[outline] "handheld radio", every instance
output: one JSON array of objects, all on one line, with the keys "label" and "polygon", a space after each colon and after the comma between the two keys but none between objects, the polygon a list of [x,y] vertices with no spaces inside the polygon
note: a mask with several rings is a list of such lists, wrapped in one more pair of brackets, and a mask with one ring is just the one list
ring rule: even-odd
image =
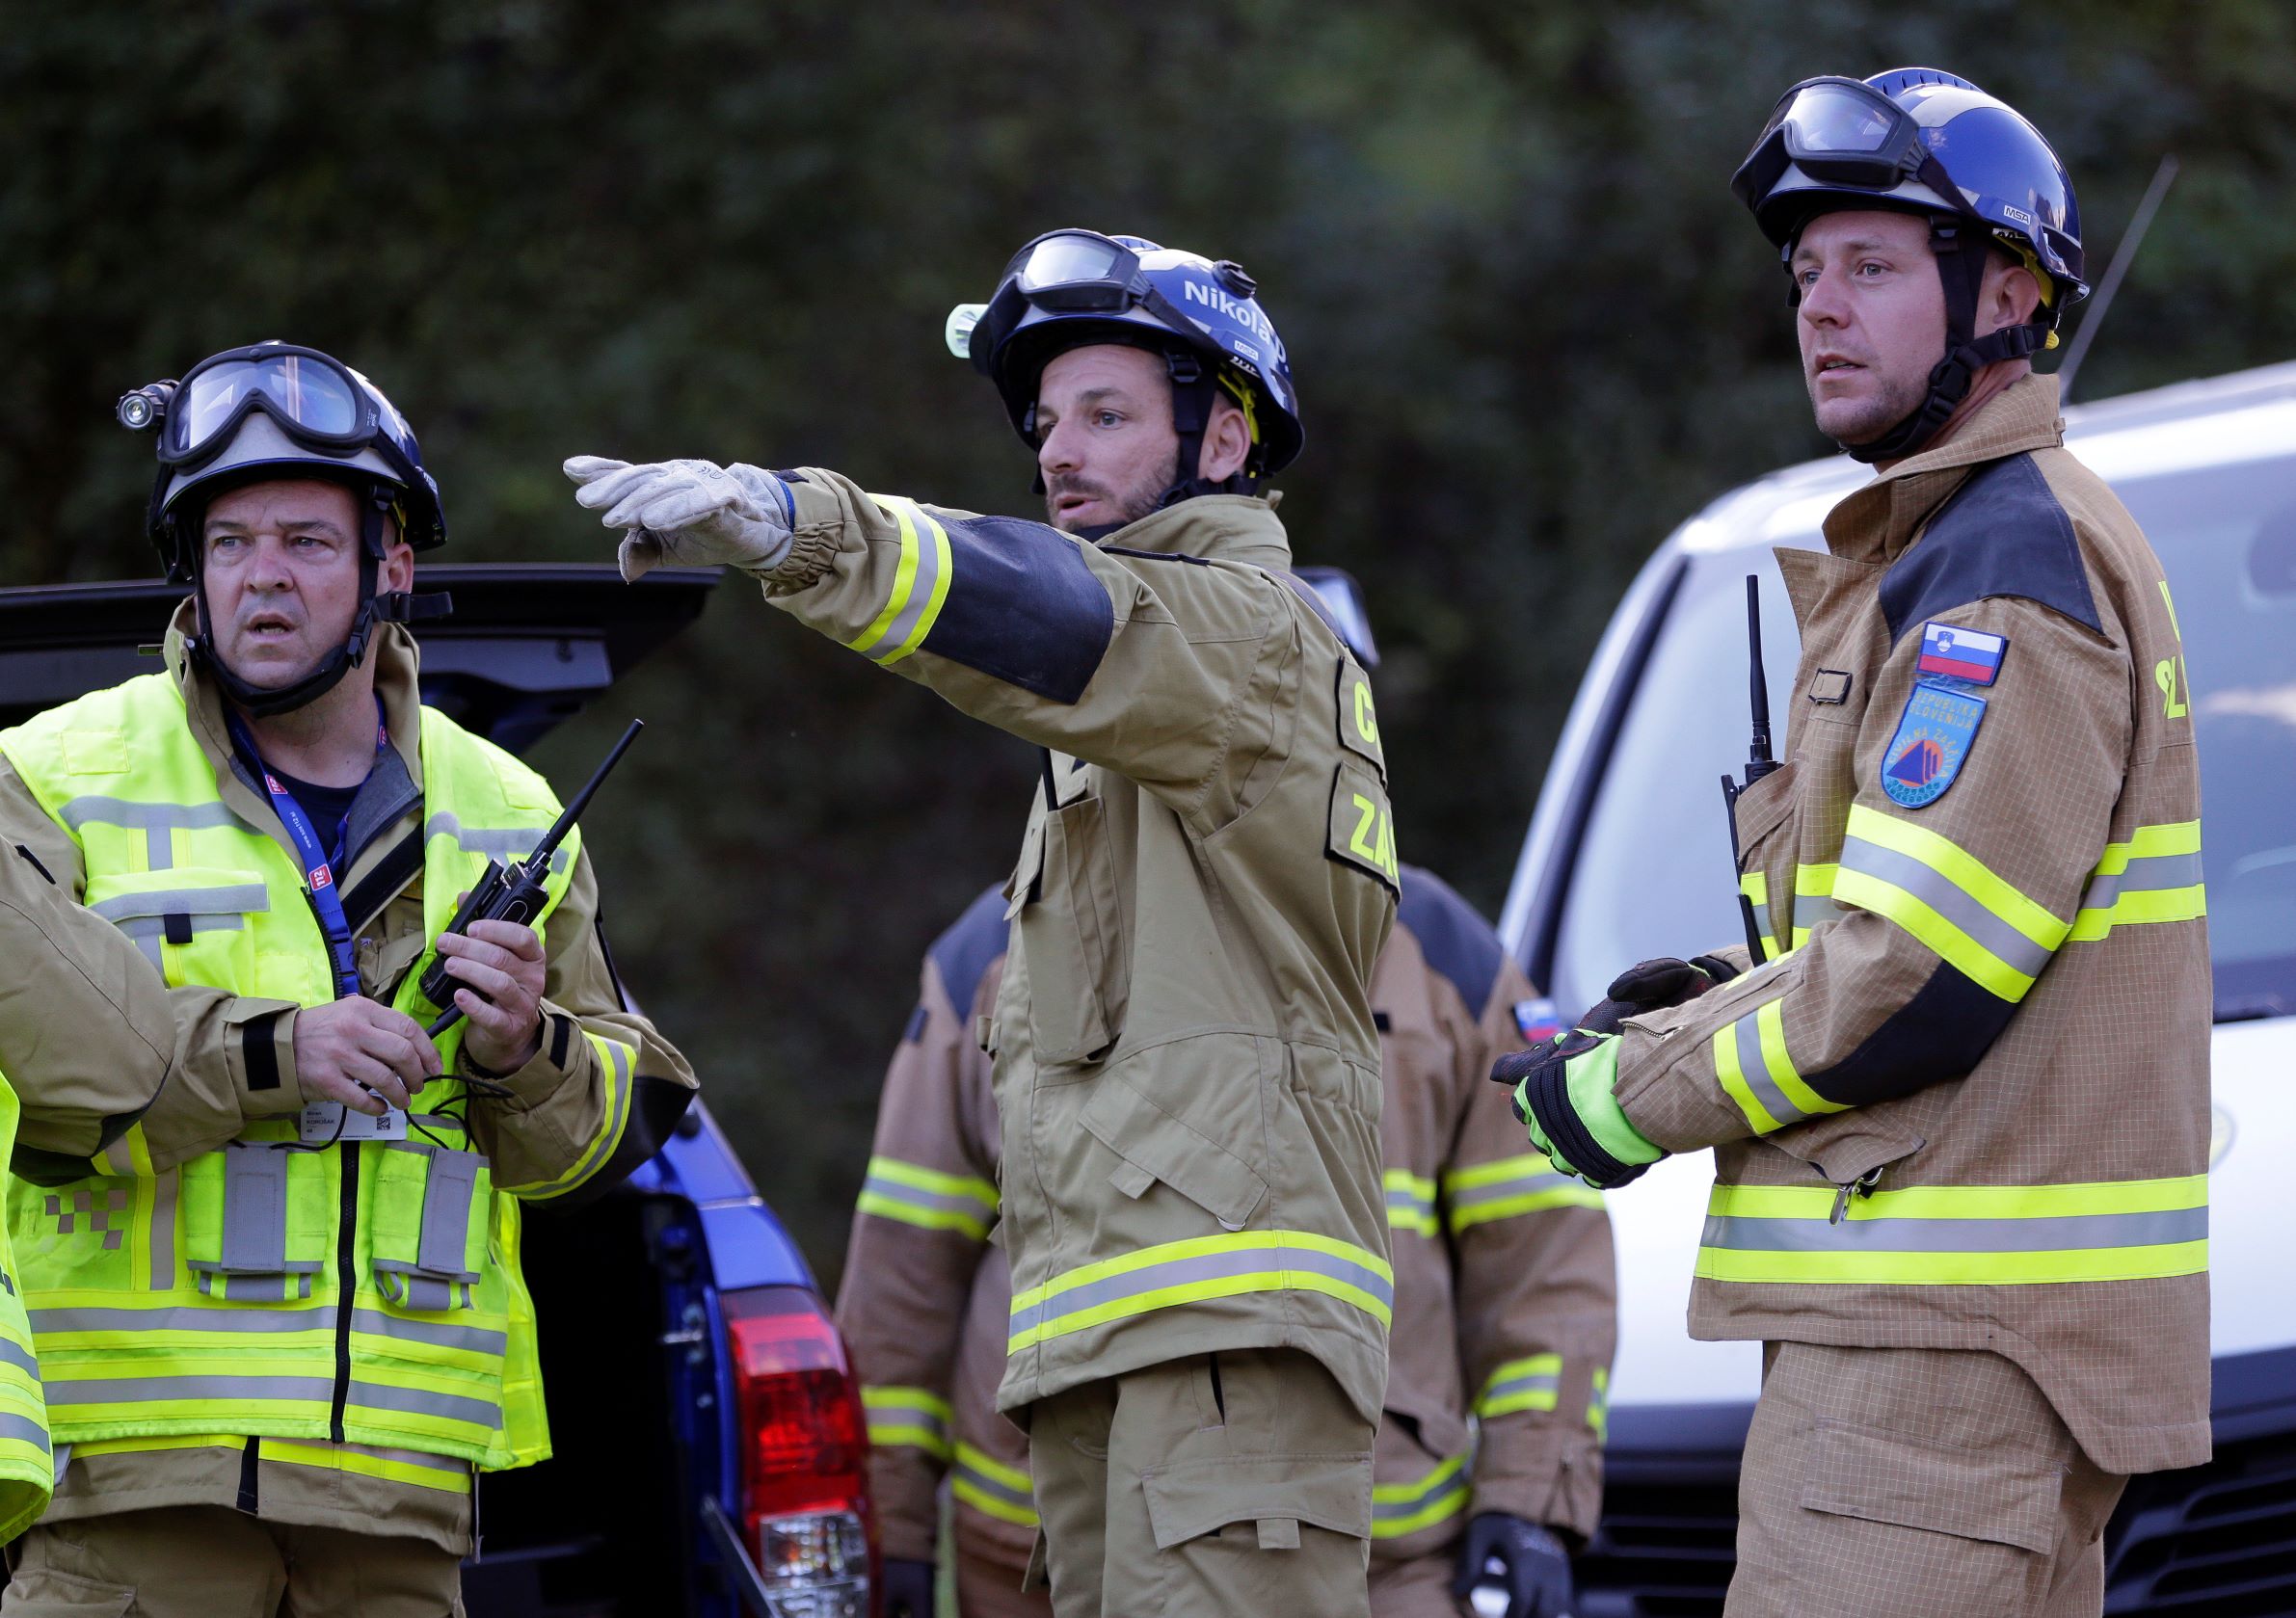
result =
[{"label": "handheld radio", "polygon": [[[557,848],[590,800],[645,726],[643,720],[632,720],[612,750],[523,861],[515,861],[506,866],[492,859],[443,932],[464,933],[476,920],[498,919],[530,925],[547,901],[545,882]],[[465,1016],[450,1000],[456,988],[465,986],[446,971],[448,957],[437,957],[420,981],[419,991],[428,1001],[448,1008],[425,1031],[434,1040]]]},{"label": "handheld radio", "polygon": [[[1772,756],[1770,710],[1762,650],[1758,574],[1746,576],[1747,610],[1750,658],[1749,694],[1752,720],[1749,755],[1742,783],[1725,773],[1721,778],[1730,842],[1734,883],[1742,856],[1735,822],[1734,806],[1741,793],[1779,767]],[[1749,952],[1749,966],[1759,966],[1767,959],[1752,902],[1741,887],[1736,892]]]}]

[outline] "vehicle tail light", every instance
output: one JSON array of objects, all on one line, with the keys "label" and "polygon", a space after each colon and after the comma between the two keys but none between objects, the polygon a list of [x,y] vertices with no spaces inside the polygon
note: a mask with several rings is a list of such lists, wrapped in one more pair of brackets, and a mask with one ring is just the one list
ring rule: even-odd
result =
[{"label": "vehicle tail light", "polygon": [[814,1295],[802,1288],[775,1286],[730,1291],[721,1295],[742,1443],[739,1529],[778,1612],[789,1618],[868,1618],[874,1525],[868,1503],[866,1419],[839,1334]]}]

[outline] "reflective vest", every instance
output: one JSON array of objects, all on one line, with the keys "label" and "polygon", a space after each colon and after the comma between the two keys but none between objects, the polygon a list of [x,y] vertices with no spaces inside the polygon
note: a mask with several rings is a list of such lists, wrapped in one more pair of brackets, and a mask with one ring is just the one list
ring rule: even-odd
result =
[{"label": "reflective vest", "polygon": [[[303,1149],[294,1118],[254,1121],[227,1147],[153,1175],[133,1128],[120,1145],[138,1173],[94,1176],[56,1188],[12,1183],[7,1210],[57,1442],[230,1435],[317,1439],[438,1453],[492,1470],[529,1464],[548,1455],[531,1298],[519,1268],[519,1205],[494,1188],[486,1157],[467,1148],[465,1087],[450,1076],[426,1086],[414,1122],[435,1136]],[[53,709],[0,736],[0,746],[43,808],[79,844],[86,873],[85,901],[153,953],[169,983],[316,1006],[334,997],[327,952],[296,862],[280,841],[245,823],[224,803],[172,676],[155,673]],[[547,782],[514,758],[427,707],[419,715],[424,801],[424,930],[434,940],[490,857],[526,853],[559,809]],[[401,978],[391,1004],[426,1023],[437,1012],[415,987],[434,953],[428,949]],[[563,895],[579,842],[570,834],[547,880],[548,913]],[[465,1025],[437,1041],[451,1076]]]},{"label": "reflective vest", "polygon": [[[0,1543],[9,1540],[40,1516],[49,1501],[54,1474],[42,1386],[19,1274],[5,1230],[0,1232]],[[13,1089],[0,1078],[0,1163],[13,1155],[19,1107]]]}]

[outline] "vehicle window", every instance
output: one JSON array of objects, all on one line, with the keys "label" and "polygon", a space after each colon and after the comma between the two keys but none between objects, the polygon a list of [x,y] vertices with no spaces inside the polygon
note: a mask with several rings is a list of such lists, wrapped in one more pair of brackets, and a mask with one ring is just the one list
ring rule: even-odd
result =
[{"label": "vehicle window", "polygon": [[[2124,482],[2119,491],[2164,561],[2188,657],[2188,692],[2203,770],[2203,853],[2219,1017],[2296,1012],[2296,457]],[[1686,953],[1742,940],[1719,785],[1721,773],[1744,771],[1749,729],[1743,576],[1760,575],[1773,719],[1780,743],[1797,650],[1792,615],[1768,549],[1694,556],[1627,712],[1592,806],[1559,928],[1550,993],[1564,1009],[1589,1005],[1619,968],[1652,955]]]}]

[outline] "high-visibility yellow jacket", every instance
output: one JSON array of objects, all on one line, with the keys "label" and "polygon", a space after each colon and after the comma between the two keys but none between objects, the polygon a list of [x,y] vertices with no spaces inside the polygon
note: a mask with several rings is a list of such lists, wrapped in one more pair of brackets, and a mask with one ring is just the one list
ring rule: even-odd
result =
[{"label": "high-visibility yellow jacket", "polygon": [[[500,1101],[470,1098],[456,1076],[462,1025],[439,1040],[449,1076],[424,1089],[407,1139],[308,1148],[298,1137],[292,1031],[295,1009],[334,997],[326,950],[283,828],[230,756],[216,693],[182,665],[180,624],[169,640],[172,668],[69,703],[0,735],[7,805],[28,795],[46,818],[45,859],[83,902],[152,953],[237,1096],[239,1129],[220,1150],[183,1150],[217,1111],[193,1089],[192,1124],[158,1104],[71,1174],[47,1153],[11,1188],[9,1217],[58,1438],[84,1457],[147,1451],[160,1467],[177,1446],[272,1440],[272,1459],[319,1444],[308,1464],[394,1480],[441,1457],[467,1469],[521,1466],[548,1454],[531,1302],[519,1269],[520,1203],[601,1189],[646,1154],[690,1078],[641,1020],[589,1001],[553,958],[542,1048]],[[365,989],[423,1021],[435,1012],[416,988],[436,937],[488,858],[522,853],[559,810],[541,777],[414,700],[414,646],[393,629],[376,647],[391,742],[352,813],[371,834],[346,862],[342,884]],[[547,879],[547,938],[582,864],[578,834],[570,835]]]},{"label": "high-visibility yellow jacket", "polygon": [[2135,522],[2104,484],[2063,448],[2054,379],[2031,376],[1989,402],[1957,435],[1847,496],[1826,518],[1827,552],[1778,552],[1802,636],[1782,767],[1746,791],[1735,808],[1745,887],[1768,937],[1768,963],[1680,1008],[1626,1022],[1615,1095],[1636,1127],[1669,1152],[1717,1145],[1717,1184],[1700,1249],[1691,1319],[1694,1336],[1998,1351],[2029,1371],[2096,1465],[2119,1473],[2186,1466],[2210,1453],[2206,1164],[2211,990],[2201,865],[2198,775],[2177,626],[2164,572]]},{"label": "high-visibility yellow jacket", "polygon": [[1089,544],[1043,525],[878,499],[830,471],[792,473],[796,521],[790,556],[761,577],[774,606],[1047,751],[1045,769],[1006,894],[1013,940],[993,1025],[1006,1189],[1001,1208],[1015,1286],[1001,1405],[1012,1409],[1081,1383],[1208,1351],[1282,1345],[1322,1360],[1369,1424],[1381,1410],[1393,1286],[1379,1160],[1380,1062],[1366,984],[1393,918],[1398,873],[1382,751],[1368,679],[1334,632],[1290,583],[1286,536],[1268,502],[1230,495],[1185,500]]}]

